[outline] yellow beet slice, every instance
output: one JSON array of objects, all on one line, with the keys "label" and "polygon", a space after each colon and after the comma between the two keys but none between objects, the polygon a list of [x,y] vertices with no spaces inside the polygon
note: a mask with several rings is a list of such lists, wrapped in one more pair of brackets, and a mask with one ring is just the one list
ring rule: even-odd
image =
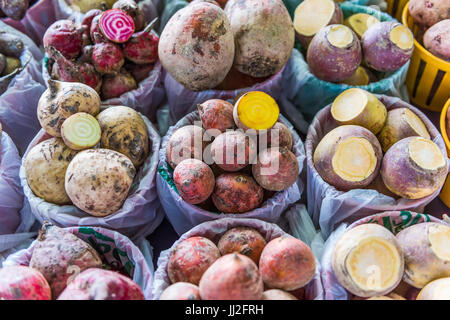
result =
[{"label": "yellow beet slice", "polygon": [[335,11],[335,4],[333,0],[305,0],[297,6],[294,15],[294,27],[297,33],[306,36],[312,36],[316,34],[321,28],[327,26],[332,18]]},{"label": "yellow beet slice", "polygon": [[417,137],[419,138],[411,140],[409,144],[409,150],[410,158],[420,167],[426,170],[435,170],[445,165],[445,159],[441,151],[437,145],[431,140]]},{"label": "yellow beet slice", "polygon": [[331,44],[335,47],[340,48],[345,48],[349,46],[353,41],[353,35],[351,29],[350,30],[347,26],[341,25],[337,25],[333,27],[332,27],[327,34],[327,38],[330,43]]},{"label": "yellow beet slice", "polygon": [[349,27],[357,34],[360,39],[365,32],[365,31],[371,27],[371,26],[380,22],[378,19],[373,16],[369,14],[363,13],[359,13],[352,15],[345,20],[344,24]]},{"label": "yellow beet slice", "polygon": [[341,125],[358,125],[366,128],[375,134],[379,133],[385,124],[387,116],[387,110],[383,103],[379,100],[370,92],[357,88],[352,88],[343,92],[336,98],[331,107],[331,113],[334,119]]},{"label": "yellow beet slice", "polygon": [[236,103],[233,112],[235,122],[238,127],[244,130],[253,129],[258,131],[261,130],[267,130],[273,127],[279,117],[279,108],[275,100],[269,95],[260,91],[252,91],[241,96]]},{"label": "yellow beet slice", "polygon": [[414,44],[414,39],[413,35],[409,29],[405,26],[400,24],[392,29],[390,32],[389,37],[391,41],[401,49],[404,50],[408,50],[412,48]]},{"label": "yellow beet slice", "polygon": [[96,118],[89,114],[85,113],[76,113],[65,120],[62,125],[61,130],[61,134],[65,144],[70,148],[74,150],[82,150],[90,148],[98,144],[100,140],[101,136],[101,131],[100,126]]}]

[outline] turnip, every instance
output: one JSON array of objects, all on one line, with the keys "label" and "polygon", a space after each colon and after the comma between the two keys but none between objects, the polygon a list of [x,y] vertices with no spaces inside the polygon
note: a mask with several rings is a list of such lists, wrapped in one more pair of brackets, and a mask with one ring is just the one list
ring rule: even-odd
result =
[{"label": "turnip", "polygon": [[414,47],[414,38],[412,33],[406,26],[394,21],[386,21],[372,25],[364,34],[361,39],[364,57],[366,65],[378,71],[385,72],[395,71],[408,62],[412,55]]},{"label": "turnip", "polygon": [[416,299],[419,300],[450,300],[450,276],[445,278],[437,279],[427,284],[420,292]]},{"label": "turnip", "polygon": [[0,8],[3,13],[10,18],[18,21],[22,19],[25,15],[27,10],[29,7],[29,0],[0,0]]},{"label": "turnip", "polygon": [[399,244],[394,235],[387,229],[377,224],[363,224],[346,231],[338,241],[334,249],[332,256],[332,268],[337,279],[342,286],[353,294],[360,297],[368,297],[381,296],[389,293],[395,289],[400,282],[402,278],[404,267],[403,255]]},{"label": "turnip", "polygon": [[352,189],[365,187],[371,183],[377,176],[381,165],[382,153],[381,147],[375,135],[367,129],[360,126],[350,125],[343,125],[332,130],[324,136],[315,149],[313,158],[315,167],[323,180],[340,190],[345,191]]},{"label": "turnip", "polygon": [[372,82],[376,82],[376,77],[368,69],[363,67],[364,66],[359,66],[356,70],[354,74],[348,78],[342,81],[341,83],[350,85],[351,86],[365,86]]},{"label": "turnip", "polygon": [[414,21],[419,27],[423,29],[427,29],[434,25],[440,21],[446,19],[450,19],[450,0],[409,0],[409,12],[412,17]]},{"label": "turnip", "polygon": [[100,15],[99,25],[103,35],[109,40],[116,43],[124,43],[129,40],[129,39],[135,30],[134,20],[124,11],[120,9],[111,9],[102,13],[101,17]]},{"label": "turnip", "polygon": [[450,62],[450,17],[447,19],[439,22],[434,25],[428,29],[425,33],[423,42],[426,49],[439,58]]},{"label": "turnip", "polygon": [[360,64],[362,59],[362,55],[360,43],[355,33],[349,28],[343,25],[333,24],[319,30],[313,38],[308,48],[307,55],[307,61],[310,71],[318,78],[325,81],[334,82],[340,82],[352,76]]},{"label": "turnip", "polygon": [[43,38],[43,45],[48,55],[53,56],[53,51],[49,48],[52,47],[59,51],[65,58],[70,59],[76,58],[79,55],[82,48],[83,41],[82,36],[87,27],[85,26],[80,26],[70,20],[59,20],[52,24],[46,31]]},{"label": "turnip", "polygon": [[130,38],[123,46],[123,53],[126,58],[130,61],[138,65],[153,63],[157,60],[158,56],[158,47],[159,39],[156,35],[151,33],[153,27],[157,20],[156,17],[143,31],[133,34]]},{"label": "turnip", "polygon": [[447,175],[447,163],[446,158],[438,146],[431,140],[420,137],[409,137],[397,142],[386,152],[382,162],[381,173],[384,183],[390,191],[404,198],[411,199],[419,199],[430,195],[437,191],[442,187]]},{"label": "turnip", "polygon": [[293,24],[297,35],[297,38],[302,46],[307,49],[310,42],[316,33],[322,28],[331,24],[343,24],[343,12],[337,3],[332,0],[305,0],[298,5],[295,11]]},{"label": "turnip", "polygon": [[6,56],[17,58],[20,58],[25,47],[23,42],[19,36],[1,31],[0,32],[0,52]]},{"label": "turnip", "polygon": [[100,127],[97,120],[93,116],[89,114],[80,112],[73,115],[66,119],[63,123],[61,127],[61,135],[64,142],[68,147],[74,150],[82,150],[91,148],[98,144],[99,140],[100,142],[101,132]]},{"label": "turnip", "polygon": [[346,19],[345,18],[344,24],[352,29],[358,36],[361,39],[363,35],[371,26],[380,22],[377,18],[369,14],[363,13],[358,13],[350,16]]}]

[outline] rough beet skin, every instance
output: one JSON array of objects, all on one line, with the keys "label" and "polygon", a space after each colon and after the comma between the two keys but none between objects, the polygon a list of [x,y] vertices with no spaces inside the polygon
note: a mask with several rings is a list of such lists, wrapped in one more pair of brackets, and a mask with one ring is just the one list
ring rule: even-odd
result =
[{"label": "rough beet skin", "polygon": [[0,269],[0,300],[51,300],[51,289],[45,277],[38,271],[29,267],[21,266],[13,266]]},{"label": "rough beet skin", "polygon": [[105,100],[118,97],[127,92],[137,89],[138,85],[132,75],[123,68],[120,73],[117,73],[113,75],[106,75],[103,79],[103,83],[101,88],[102,98]]},{"label": "rough beet skin", "polygon": [[259,263],[260,256],[266,244],[266,242],[264,238],[259,232],[252,228],[248,227],[237,227],[229,230],[224,234],[223,234],[218,243],[218,247],[221,254],[223,255],[236,252],[249,257],[257,264]]},{"label": "rough beet skin", "polygon": [[200,295],[198,286],[190,283],[182,282],[178,282],[171,285],[164,290],[160,296],[159,300],[200,300]]},{"label": "rough beet skin", "polygon": [[201,160],[203,157],[203,151],[206,146],[206,142],[203,141],[204,129],[198,126],[193,125],[189,125],[180,128],[173,132],[167,143],[166,148],[166,156],[168,164],[174,169],[182,160],[193,158]]},{"label": "rough beet skin", "polygon": [[47,30],[44,35],[43,40],[43,45],[49,55],[51,54],[49,47],[51,46],[55,48],[60,51],[62,55],[68,59],[72,59],[77,57],[82,49],[83,39],[83,34],[87,27],[80,26],[70,20],[59,20],[52,24]]},{"label": "rough beet skin", "polygon": [[203,126],[205,130],[214,129],[224,132],[228,129],[234,129],[235,125],[233,115],[233,105],[228,102],[224,100],[218,99],[211,99],[197,105],[198,110]]},{"label": "rough beet skin", "polygon": [[102,42],[94,45],[92,52],[92,63],[96,70],[98,72],[102,74],[113,74],[120,71],[124,63],[124,57],[122,51],[119,46],[113,43],[109,42]]},{"label": "rough beet skin", "polygon": [[152,33],[153,24],[151,22],[143,31],[133,34],[130,38],[123,46],[123,51],[124,55],[128,60],[133,62],[137,64],[143,64],[154,63],[158,58],[158,48],[159,38],[156,34]]}]

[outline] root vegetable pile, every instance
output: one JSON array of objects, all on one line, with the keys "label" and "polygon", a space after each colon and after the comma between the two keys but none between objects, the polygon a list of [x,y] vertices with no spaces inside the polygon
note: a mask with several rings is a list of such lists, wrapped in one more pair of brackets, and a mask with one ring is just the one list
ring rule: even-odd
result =
[{"label": "root vegetable pile", "polygon": [[45,131],[53,137],[42,141],[29,150],[25,158],[24,164],[28,184],[34,194],[48,202],[59,205],[72,204],[93,216],[102,217],[112,214],[121,208],[128,195],[137,171],[150,154],[150,143],[146,124],[137,111],[125,106],[110,106],[100,113],[100,97],[94,89],[81,83],[64,82],[49,80],[49,87],[40,98],[38,106],[38,118]]},{"label": "root vegetable pile", "polygon": [[339,190],[346,191],[359,188],[367,188],[374,189],[386,195],[397,198],[416,199],[424,198],[438,191],[442,186],[447,175],[447,161],[445,156],[437,145],[431,139],[427,128],[419,116],[407,108],[395,108],[386,113],[386,108],[373,94],[358,88],[352,88],[345,91],[336,98],[331,107],[331,114],[338,126],[326,134],[315,148],[313,157],[314,165],[322,179]]},{"label": "root vegetable pile", "polygon": [[[288,235],[276,238],[266,243],[265,238],[255,229],[248,227],[236,227],[230,229],[221,235],[217,235],[217,245],[209,239],[200,236],[192,237],[180,242],[171,253],[167,270],[171,283],[161,294],[160,300],[297,300],[295,294],[310,282],[314,277],[316,266],[314,255],[309,247],[301,241]],[[179,277],[173,276],[175,269]]]},{"label": "root vegetable pile", "polygon": [[43,38],[43,44],[49,60],[47,66],[48,71],[52,79],[68,82],[78,82],[86,84],[96,90],[104,100],[118,97],[127,92],[137,89],[139,82],[148,77],[158,57],[158,48],[159,38],[152,30],[157,20],[150,22],[144,30],[143,13],[133,0],[122,0],[115,3],[114,8],[106,11],[95,9],[88,11],[80,25],[70,20],[58,20],[47,29]]},{"label": "root vegetable pile", "polygon": [[17,74],[23,70],[22,62],[20,59],[25,50],[24,44],[20,37],[16,35],[8,33],[4,31],[0,31],[0,93],[6,90],[10,82]]},{"label": "root vegetable pile", "polygon": [[[202,127],[198,124],[184,126],[175,130],[169,138],[165,151],[168,165],[174,169],[173,178],[179,194],[184,201],[212,211],[235,214],[246,213],[263,205],[265,193],[286,190],[297,181],[300,168],[296,157],[292,151],[293,139],[290,130],[279,121],[279,109],[275,100],[264,92],[254,91],[244,94],[234,105],[219,99],[209,100],[197,105]],[[213,139],[212,143],[207,143]]]}]

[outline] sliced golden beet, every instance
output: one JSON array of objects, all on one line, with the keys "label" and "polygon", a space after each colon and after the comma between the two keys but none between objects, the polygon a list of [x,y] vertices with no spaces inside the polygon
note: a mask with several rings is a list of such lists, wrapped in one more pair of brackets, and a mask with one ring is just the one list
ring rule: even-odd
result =
[{"label": "sliced golden beet", "polygon": [[363,13],[358,13],[352,15],[345,20],[344,24],[349,27],[357,34],[360,39],[365,32],[365,31],[371,27],[371,26],[380,22],[378,19],[373,16],[369,14]]},{"label": "sliced golden beet", "polygon": [[409,155],[412,161],[413,161],[420,167],[426,170],[435,170],[445,165],[446,162],[441,150],[439,148],[433,141],[419,137],[418,137],[409,141]]},{"label": "sliced golden beet", "polygon": [[100,126],[96,118],[91,115],[87,113],[80,112],[73,115],[66,119],[63,123],[61,129],[61,135],[63,139],[65,144],[70,148],[74,150],[82,150],[87,149],[93,147],[99,143],[101,136],[101,131]]},{"label": "sliced golden beet", "polygon": [[260,91],[252,91],[244,94],[239,98],[235,105],[233,113],[234,119],[238,127],[245,130],[249,129],[260,130],[267,130],[273,127],[279,117],[279,108],[275,100],[269,95]]},{"label": "sliced golden beet", "polygon": [[332,45],[335,47],[340,48],[345,48],[349,46],[353,41],[353,35],[351,29],[346,26],[342,25],[336,25],[330,29],[327,35],[327,39],[330,43]]},{"label": "sliced golden beet", "polygon": [[327,26],[332,18],[335,12],[335,4],[333,0],[305,0],[297,6],[294,15],[294,27],[297,33],[306,36],[312,36],[316,34],[321,28]]},{"label": "sliced golden beet", "polygon": [[414,38],[412,32],[405,26],[401,24],[399,24],[399,25],[393,28],[390,32],[389,37],[391,41],[401,49],[404,50],[408,50],[412,48],[414,44]]}]

